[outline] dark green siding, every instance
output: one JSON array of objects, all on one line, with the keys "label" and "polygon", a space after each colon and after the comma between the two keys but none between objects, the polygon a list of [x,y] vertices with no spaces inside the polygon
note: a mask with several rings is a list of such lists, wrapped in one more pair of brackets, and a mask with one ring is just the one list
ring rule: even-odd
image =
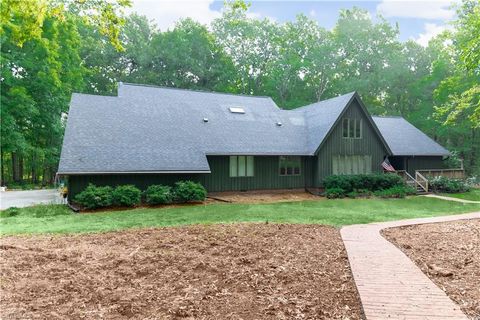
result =
[{"label": "dark green siding", "polygon": [[280,189],[301,188],[305,187],[305,160],[303,159],[302,163],[301,174],[297,176],[279,176],[279,156],[258,156],[254,157],[254,177],[235,177],[233,178],[229,176],[229,156],[210,156],[208,159],[211,170],[211,174],[203,176],[203,182],[209,191],[244,190],[269,189]]},{"label": "dark green siding", "polygon": [[443,160],[444,159],[440,156],[420,156],[416,157],[408,157],[406,158],[407,164],[407,170],[409,174],[414,175],[416,170],[433,169],[441,169],[445,168]]},{"label": "dark green siding", "polygon": [[[319,174],[316,174],[314,183],[316,187],[321,187],[323,183],[324,178],[332,174],[332,157],[338,155],[372,155],[372,172],[382,172],[381,164],[385,155],[387,155],[387,151],[379,137],[356,101],[353,101],[327,139],[318,153],[317,170]],[[363,133],[361,139],[345,139],[342,135],[342,122],[344,118],[353,118],[362,119]]]},{"label": "dark green siding", "polygon": [[390,161],[396,170],[406,170],[409,174],[413,176],[416,170],[435,169],[441,169],[445,168],[445,164],[442,156],[419,156],[415,157],[411,156],[394,156],[390,157]]},{"label": "dark green siding", "polygon": [[293,189],[305,187],[305,176],[311,176],[311,174],[305,172],[306,168],[306,158],[302,158],[302,163],[301,174],[296,176],[279,176],[279,156],[254,156],[254,177],[229,177],[229,156],[207,156],[211,170],[211,174],[136,174],[114,175],[82,175],[69,177],[69,195],[71,200],[79,192],[81,191],[90,183],[100,186],[108,185],[113,186],[125,184],[133,184],[143,190],[153,184],[160,184],[173,185],[176,181],[185,180],[190,180],[202,183],[210,192],[221,191],[254,190],[267,189]]}]

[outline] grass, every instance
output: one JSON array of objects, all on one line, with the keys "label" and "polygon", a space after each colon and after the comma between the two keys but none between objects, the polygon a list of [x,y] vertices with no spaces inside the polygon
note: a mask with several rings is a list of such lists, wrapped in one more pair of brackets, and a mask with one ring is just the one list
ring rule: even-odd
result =
[{"label": "grass", "polygon": [[337,226],[420,217],[426,217],[476,211],[480,211],[480,204],[468,204],[423,197],[413,197],[405,199],[348,199],[321,201],[309,201],[262,204],[219,204],[158,208],[142,208],[120,211],[110,211],[82,214],[75,214],[66,207],[61,205],[41,205],[9,211],[3,211],[0,218],[0,234],[5,235],[19,234],[66,233],[79,233],[102,232],[135,228],[221,223],[254,222],[324,224]]},{"label": "grass", "polygon": [[463,193],[451,194],[442,194],[446,196],[453,197],[461,199],[477,201],[480,201],[480,189],[472,189],[471,191]]}]

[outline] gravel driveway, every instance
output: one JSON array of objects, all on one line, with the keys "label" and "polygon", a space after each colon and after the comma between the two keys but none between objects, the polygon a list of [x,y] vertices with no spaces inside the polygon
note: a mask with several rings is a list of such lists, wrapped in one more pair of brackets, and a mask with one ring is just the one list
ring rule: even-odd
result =
[{"label": "gravel driveway", "polygon": [[44,190],[40,190],[18,191],[8,191],[0,193],[0,210],[6,209],[10,207],[24,207],[33,205],[38,204],[61,203],[61,198],[60,198],[58,190],[54,189],[48,189]]}]

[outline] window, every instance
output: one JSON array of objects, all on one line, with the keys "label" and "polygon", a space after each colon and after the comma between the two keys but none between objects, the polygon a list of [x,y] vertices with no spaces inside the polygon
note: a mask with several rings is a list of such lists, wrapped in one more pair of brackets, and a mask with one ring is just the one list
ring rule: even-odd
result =
[{"label": "window", "polygon": [[341,174],[367,174],[372,172],[372,157],[369,155],[354,155],[350,156],[333,156],[332,161],[332,172],[334,175]]},{"label": "window", "polygon": [[281,176],[296,175],[300,175],[301,160],[301,156],[280,156],[279,161],[279,173]]},{"label": "window", "polygon": [[342,129],[343,133],[342,134],[344,138],[359,139],[363,138],[362,137],[362,120],[360,119],[356,119],[344,118],[343,121]]},{"label": "window", "polygon": [[250,177],[254,176],[254,157],[252,156],[230,156],[230,177]]}]

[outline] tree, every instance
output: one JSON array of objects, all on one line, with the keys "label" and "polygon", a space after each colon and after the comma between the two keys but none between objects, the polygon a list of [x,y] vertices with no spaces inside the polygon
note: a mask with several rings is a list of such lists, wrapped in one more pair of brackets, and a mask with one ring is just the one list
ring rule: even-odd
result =
[{"label": "tree", "polygon": [[248,6],[242,5],[238,1],[231,3],[225,3],[225,8],[221,18],[216,19],[212,24],[213,31],[218,45],[223,48],[226,54],[230,56],[236,68],[238,76],[238,91],[245,94],[263,94],[265,83],[269,76],[268,71],[268,66],[278,55],[280,47],[280,28],[277,24],[267,19],[260,20],[247,17],[247,10]]}]

